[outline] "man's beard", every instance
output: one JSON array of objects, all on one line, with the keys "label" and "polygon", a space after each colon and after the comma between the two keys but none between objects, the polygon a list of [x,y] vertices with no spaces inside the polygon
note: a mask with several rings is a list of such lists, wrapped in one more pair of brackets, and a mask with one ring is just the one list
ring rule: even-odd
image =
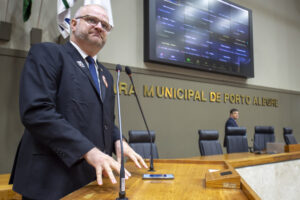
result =
[{"label": "man's beard", "polygon": [[77,38],[80,38],[80,40],[85,41],[90,45],[94,46],[98,48],[102,48],[104,46],[105,42],[101,37],[102,36],[98,36],[102,39],[95,40],[91,40],[93,39],[89,38],[90,35],[87,33],[85,33],[77,29],[74,34]]}]

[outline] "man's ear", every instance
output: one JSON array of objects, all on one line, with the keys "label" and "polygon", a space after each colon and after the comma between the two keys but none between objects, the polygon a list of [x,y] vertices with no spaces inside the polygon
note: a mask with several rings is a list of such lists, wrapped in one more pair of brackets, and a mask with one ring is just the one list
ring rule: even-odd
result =
[{"label": "man's ear", "polygon": [[76,19],[72,19],[70,25],[72,33],[74,30],[75,32],[75,29],[77,24],[77,20]]}]

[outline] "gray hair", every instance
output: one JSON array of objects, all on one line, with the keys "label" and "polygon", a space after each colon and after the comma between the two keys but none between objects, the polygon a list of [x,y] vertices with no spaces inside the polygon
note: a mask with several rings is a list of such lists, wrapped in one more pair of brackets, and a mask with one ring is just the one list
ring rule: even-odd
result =
[{"label": "gray hair", "polygon": [[87,7],[96,6],[100,7],[106,11],[107,14],[107,9],[104,7],[100,5],[96,4],[89,4],[87,5],[82,6],[75,12],[74,17],[75,18],[76,18],[80,16],[81,16],[81,14],[82,10],[86,8]]}]

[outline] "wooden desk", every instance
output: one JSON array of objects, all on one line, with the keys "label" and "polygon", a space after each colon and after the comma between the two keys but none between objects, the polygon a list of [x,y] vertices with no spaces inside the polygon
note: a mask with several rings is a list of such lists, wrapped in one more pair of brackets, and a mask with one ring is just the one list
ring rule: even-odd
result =
[{"label": "wooden desk", "polygon": [[[220,170],[228,168],[226,162],[222,161],[212,161],[190,160],[164,160],[160,159],[155,161],[155,169],[157,174],[164,173],[170,173],[174,174],[175,178],[174,180],[142,180],[142,174],[149,172],[144,169],[137,170],[134,166],[132,162],[126,164],[127,169],[132,172],[132,176],[126,183],[126,195],[130,200],[152,199],[150,200],[185,199],[189,200],[196,199],[240,199],[238,200],[248,199],[245,193],[242,189],[227,189],[205,188],[205,175],[208,171],[208,169],[218,169]],[[104,186],[99,186],[94,182],[64,197],[63,200],[74,200],[78,199],[99,200],[114,199],[118,196],[119,184],[113,185],[109,182],[108,178],[104,178]]]},{"label": "wooden desk", "polygon": [[[148,172],[144,169],[137,170],[131,162],[126,163],[126,168],[132,173],[132,177],[126,182],[126,195],[129,199],[134,200],[149,199],[153,200],[180,199],[180,200],[187,199],[240,199],[260,199],[256,193],[251,189],[245,181],[241,177],[241,189],[229,189],[209,188],[205,187],[205,175],[208,171],[208,169],[221,169],[233,168],[270,163],[285,161],[289,160],[300,159],[300,152],[294,152],[290,153],[274,154],[270,155],[266,154],[258,155],[251,153],[239,153],[210,156],[202,156],[185,159],[167,160],[159,159],[154,161],[156,174],[163,173],[172,173],[176,176],[174,180],[165,180],[161,181],[155,180],[143,180],[141,175]],[[119,184],[112,185],[108,179],[109,178],[104,178],[104,186],[99,186],[94,182],[64,197],[63,200],[74,200],[78,199],[95,200],[100,200],[113,199],[118,198]]]},{"label": "wooden desk", "polygon": [[[300,159],[300,152],[291,152],[289,153],[276,154],[268,155],[269,154],[258,155],[251,153],[238,153],[210,156],[199,156],[186,159],[168,160],[159,159],[155,161],[156,174],[161,173],[172,173],[176,176],[174,180],[154,181],[146,180],[142,180],[142,174],[149,172],[144,169],[137,170],[131,162],[126,163],[126,168],[132,172],[132,177],[126,183],[126,196],[130,199],[205,199],[260,199],[257,195],[241,177],[241,189],[229,189],[209,188],[205,187],[205,175],[209,169],[217,169],[222,170],[257,165],[291,160]],[[93,182],[74,192],[63,198],[63,200],[69,200],[84,199],[89,200],[114,199],[118,196],[119,184],[112,185],[108,179],[104,177],[104,186],[99,186]],[[7,184],[9,179],[10,174],[0,174],[0,200],[7,199],[21,199],[21,196],[11,190],[12,186]]]}]

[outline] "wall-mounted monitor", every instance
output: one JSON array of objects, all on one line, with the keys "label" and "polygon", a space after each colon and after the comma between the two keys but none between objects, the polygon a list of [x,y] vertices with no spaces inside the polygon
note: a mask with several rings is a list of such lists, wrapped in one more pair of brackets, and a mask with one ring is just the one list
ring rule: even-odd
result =
[{"label": "wall-mounted monitor", "polygon": [[254,77],[253,54],[252,23],[252,12],[248,9],[228,1],[218,0],[144,0],[144,60],[147,62],[154,62],[176,66],[220,73],[244,77]]}]

